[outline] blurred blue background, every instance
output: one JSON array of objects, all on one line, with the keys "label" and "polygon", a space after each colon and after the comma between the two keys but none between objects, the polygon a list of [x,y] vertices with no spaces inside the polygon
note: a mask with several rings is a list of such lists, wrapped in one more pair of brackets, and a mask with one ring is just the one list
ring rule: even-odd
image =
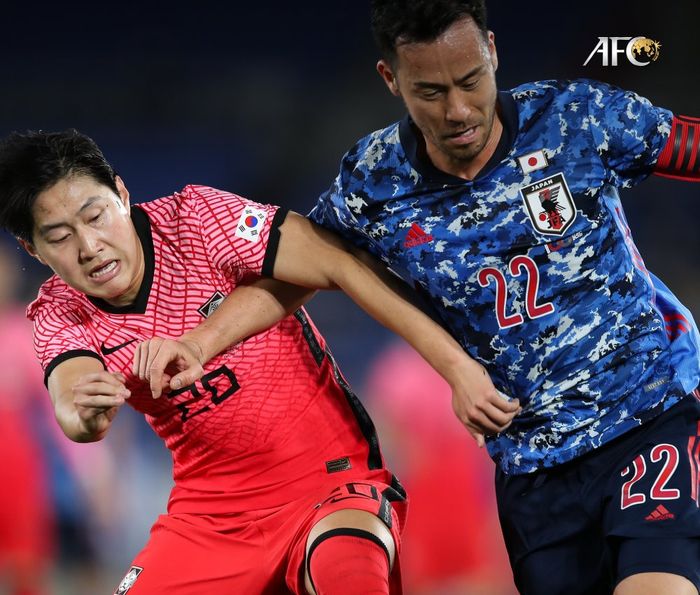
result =
[{"label": "blurred blue background", "polygon": [[[364,0],[325,2],[169,3],[3,3],[0,31],[0,134],[29,129],[55,130],[75,127],[96,139],[137,202],[169,194],[192,182],[231,190],[255,200],[282,204],[305,214],[334,178],[341,156],[358,138],[403,116],[402,104],[388,93],[374,70],[378,56],[369,31],[368,3]],[[660,3],[647,0],[575,3],[538,1],[524,3],[489,1],[489,26],[495,33],[500,62],[498,79],[501,89],[536,79],[591,77],[632,89],[678,114],[700,116],[700,77],[698,73],[700,4],[697,0]],[[69,447],[68,463],[51,461],[54,496],[73,489],[77,495],[65,498],[57,517],[74,515],[71,527],[63,527],[49,593],[103,593],[116,584],[145,539],[151,522],[166,503],[170,473],[168,455],[137,416],[124,412],[106,445]],[[629,223],[648,268],[663,279],[696,315],[700,315],[698,277],[700,186],[657,178],[623,194]],[[343,370],[361,395],[369,366],[393,339],[338,293],[315,297],[308,309],[329,342]],[[640,36],[662,42],[659,60],[641,69],[622,60],[618,67],[601,67],[599,58],[582,66],[601,36]],[[20,252],[4,237],[21,275],[18,296],[26,304],[49,273]],[[81,466],[82,452],[95,453],[89,474]],[[95,479],[95,459],[104,467],[104,478]],[[85,541],[74,553],[68,545]]]}]

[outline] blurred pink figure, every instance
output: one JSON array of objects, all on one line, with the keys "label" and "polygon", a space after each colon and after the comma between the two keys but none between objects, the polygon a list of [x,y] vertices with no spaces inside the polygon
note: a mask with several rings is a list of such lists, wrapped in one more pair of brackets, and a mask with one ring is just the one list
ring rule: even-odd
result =
[{"label": "blurred pink figure", "polygon": [[410,505],[402,552],[402,568],[406,595],[510,595],[516,593],[497,517],[493,481],[493,465],[486,451],[480,449],[452,412],[450,387],[405,343],[393,343],[373,363],[368,373],[365,391],[369,401],[368,406],[377,424],[386,458],[408,491]]},{"label": "blurred pink figure", "polygon": [[6,251],[0,249],[0,378],[0,434],[3,443],[0,451],[0,592],[4,592],[1,585],[5,585],[10,595],[36,595],[47,593],[47,578],[53,556],[54,542],[53,518],[44,455],[38,443],[37,413],[43,409],[37,399],[48,397],[43,386],[41,370],[33,353],[31,325],[24,316],[24,309],[14,303],[17,284],[18,266]]}]

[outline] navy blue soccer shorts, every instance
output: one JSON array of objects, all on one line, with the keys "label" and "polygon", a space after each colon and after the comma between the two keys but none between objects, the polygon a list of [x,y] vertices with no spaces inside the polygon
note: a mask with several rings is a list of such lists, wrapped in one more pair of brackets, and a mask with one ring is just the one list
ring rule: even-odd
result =
[{"label": "navy blue soccer shorts", "polygon": [[611,595],[619,582],[632,575],[648,572],[666,572],[686,577],[700,590],[700,403],[694,396],[689,396],[653,420],[598,449],[564,465],[527,475],[507,475],[497,470],[496,487],[500,519],[516,585],[522,595]]}]

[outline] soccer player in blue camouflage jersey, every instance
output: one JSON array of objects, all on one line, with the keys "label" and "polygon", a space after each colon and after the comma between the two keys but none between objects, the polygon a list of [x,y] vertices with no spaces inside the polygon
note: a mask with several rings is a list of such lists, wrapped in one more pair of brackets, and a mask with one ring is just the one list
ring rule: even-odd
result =
[{"label": "soccer player in blue camouflage jersey", "polygon": [[[632,93],[589,80],[536,82],[499,93],[496,86],[497,55],[483,0],[372,0],[373,28],[383,56],[377,69],[391,92],[406,103],[407,118],[362,139],[344,157],[338,177],[311,213],[311,219],[341,234],[351,243],[374,254],[420,292],[470,356],[489,372],[482,384],[453,398],[456,413],[473,434],[486,433],[488,450],[497,465],[496,483],[500,518],[518,590],[527,595],[653,594],[696,595],[700,590],[700,404],[694,393],[700,380],[699,334],[691,315],[662,282],[646,269],[628,227],[617,192],[653,174],[691,180],[700,180],[700,120],[675,115]],[[492,386],[514,402],[500,398]]]},{"label": "soccer player in blue camouflage jersey", "polygon": [[589,80],[536,82],[498,93],[495,78],[497,56],[493,33],[487,30],[484,3],[452,0],[374,0],[373,29],[383,56],[377,69],[391,92],[405,101],[408,117],[361,140],[344,157],[338,178],[311,213],[311,218],[375,255],[421,291],[467,352],[486,367],[497,389],[520,400],[523,410],[506,430],[488,438],[488,450],[497,464],[499,511],[517,585],[521,592],[541,595],[599,593],[696,593],[700,590],[699,405],[693,393],[700,379],[699,334],[691,315],[662,282],[646,269],[626,222],[617,190],[639,183],[652,173],[697,180],[700,162],[698,121],[677,116],[632,93]]}]

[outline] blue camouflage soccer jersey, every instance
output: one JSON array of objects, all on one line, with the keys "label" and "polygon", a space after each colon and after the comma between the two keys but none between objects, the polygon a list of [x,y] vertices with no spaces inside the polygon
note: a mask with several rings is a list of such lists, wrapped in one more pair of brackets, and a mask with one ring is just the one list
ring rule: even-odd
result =
[{"label": "blue camouflage soccer jersey", "polygon": [[408,118],[362,139],[343,159],[339,175],[328,192],[322,195],[309,217],[376,255],[424,294],[443,322],[471,356],[485,365],[498,389],[521,400],[523,411],[506,431],[488,441],[489,452],[506,473],[526,473],[564,463],[615,438],[666,410],[695,388],[699,380],[698,331],[690,313],[660,281],[647,270],[633,242],[618,195],[618,188],[630,187],[649,175],[670,133],[672,114],[631,93],[591,81],[551,81],[526,84],[498,95],[504,132],[494,156],[472,182],[439,171],[424,159],[414,126]]}]

